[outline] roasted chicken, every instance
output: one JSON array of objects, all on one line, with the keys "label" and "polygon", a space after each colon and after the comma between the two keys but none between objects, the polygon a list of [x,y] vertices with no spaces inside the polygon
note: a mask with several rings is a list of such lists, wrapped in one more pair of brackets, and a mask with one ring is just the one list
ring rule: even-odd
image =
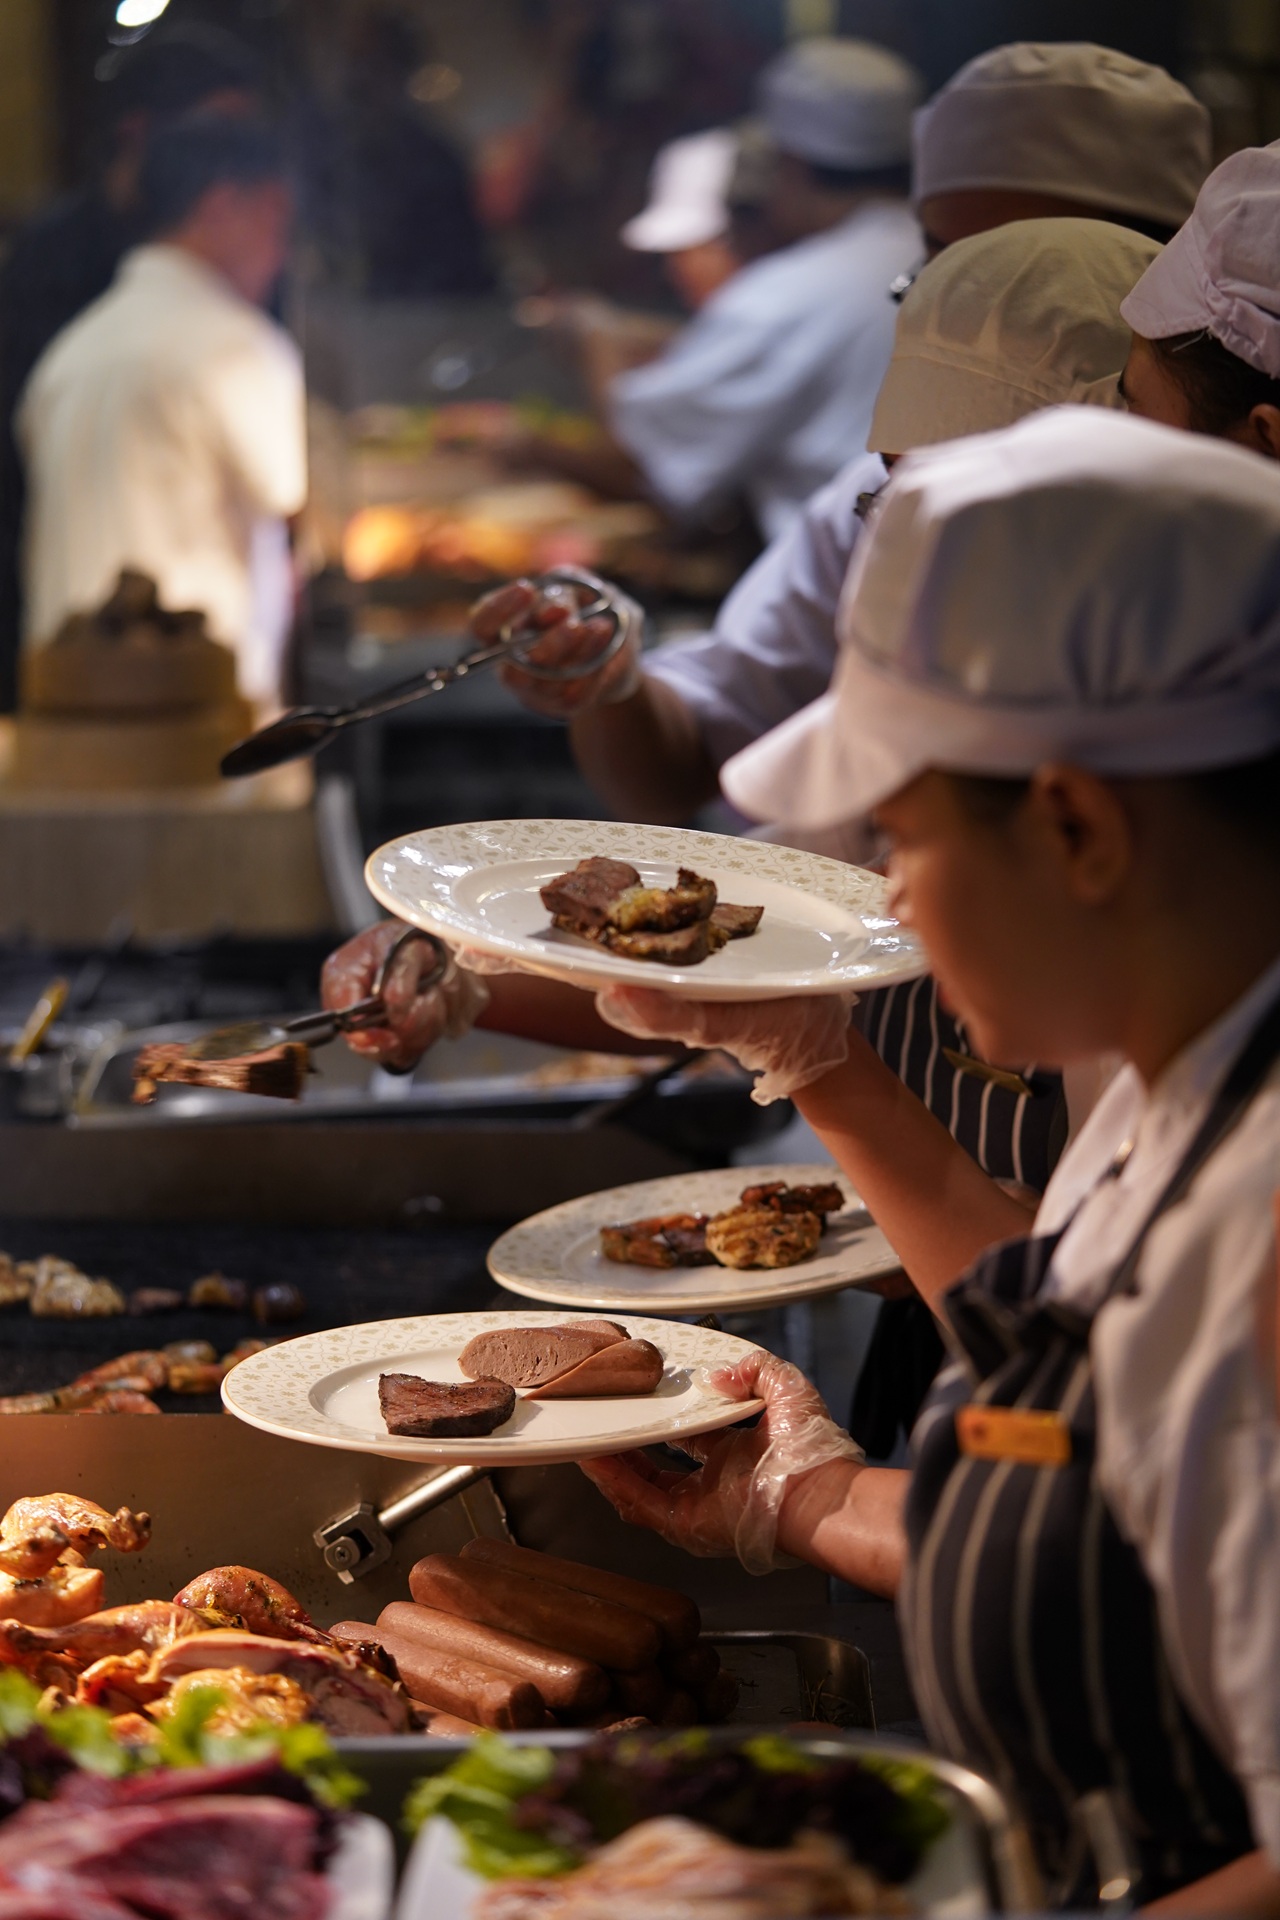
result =
[{"label": "roasted chicken", "polygon": [[122,1508],[114,1515],[78,1496],[56,1493],[19,1499],[0,1520],[0,1630],[8,1622],[20,1622],[34,1628],[55,1628],[80,1620],[100,1607],[104,1588],[102,1571],[81,1565],[81,1556],[107,1545],[122,1553],[143,1549],[150,1538],[150,1516]]},{"label": "roasted chicken", "polygon": [[210,1569],[189,1583],[175,1596],[174,1605],[199,1613],[207,1626],[232,1627],[289,1640],[303,1640],[328,1647],[334,1644],[329,1635],[316,1628],[298,1601],[283,1585],[266,1575],[237,1564]]},{"label": "roasted chicken", "polygon": [[404,1690],[370,1667],[356,1652],[335,1646],[328,1647],[254,1634],[236,1629],[219,1629],[195,1634],[176,1641],[155,1655],[145,1675],[146,1683],[163,1683],[165,1690],[187,1674],[232,1668],[252,1674],[279,1674],[295,1683],[308,1700],[307,1718],[317,1720],[333,1733],[354,1735],[406,1731],[410,1724],[410,1707]]}]

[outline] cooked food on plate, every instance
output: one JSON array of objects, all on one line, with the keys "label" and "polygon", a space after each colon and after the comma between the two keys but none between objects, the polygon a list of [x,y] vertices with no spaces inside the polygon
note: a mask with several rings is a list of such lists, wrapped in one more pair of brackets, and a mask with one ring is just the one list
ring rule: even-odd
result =
[{"label": "cooked food on plate", "polygon": [[402,1373],[381,1374],[378,1385],[380,1411],[390,1434],[414,1437],[469,1437],[489,1434],[509,1419],[517,1403],[514,1388],[495,1378],[480,1378],[464,1383],[441,1383]]},{"label": "cooked food on plate", "polygon": [[764,910],[760,907],[719,904],[714,883],[683,867],[678,870],[675,885],[667,889],[643,884],[639,871],[627,862],[592,856],[541,888],[541,897],[557,929],[592,941],[626,957],[676,966],[698,964],[731,940],[754,935]]},{"label": "cooked food on plate", "polygon": [[522,1920],[535,1915],[561,1920],[604,1920],[620,1912],[639,1920],[783,1920],[786,1916],[840,1916],[910,1912],[904,1887],[950,1822],[949,1809],[925,1769],[892,1757],[816,1757],[785,1736],[761,1735],[722,1747],[700,1732],[666,1735],[640,1732],[567,1751],[482,1740],[445,1772],[418,1783],[405,1809],[410,1826],[441,1818],[457,1828],[467,1866],[484,1881],[470,1909],[474,1920]]},{"label": "cooked food on plate", "polygon": [[648,1395],[655,1391],[663,1376],[663,1356],[652,1342],[632,1339],[621,1324],[604,1320],[590,1320],[558,1326],[498,1329],[475,1336],[459,1354],[459,1366],[473,1380],[499,1380],[526,1391],[527,1399]]},{"label": "cooked food on plate", "polygon": [[717,1264],[734,1269],[775,1269],[798,1264],[815,1254],[830,1215],[844,1209],[845,1195],[837,1184],[794,1186],[773,1182],[744,1188],[738,1205],[713,1216],[685,1213],[655,1216],[600,1229],[601,1251],[610,1261],[662,1269]]}]

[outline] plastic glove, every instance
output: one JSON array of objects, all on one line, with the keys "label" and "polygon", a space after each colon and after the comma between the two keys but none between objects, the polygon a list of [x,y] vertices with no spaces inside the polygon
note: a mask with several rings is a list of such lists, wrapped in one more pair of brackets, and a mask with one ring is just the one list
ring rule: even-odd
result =
[{"label": "plastic glove", "polygon": [[730,1399],[762,1398],[766,1408],[757,1426],[680,1440],[678,1446],[700,1464],[695,1472],[659,1469],[643,1451],[581,1461],[581,1469],[629,1523],[648,1527],[670,1543],[700,1557],[737,1557],[748,1572],[760,1575],[786,1563],[775,1555],[779,1515],[791,1482],[832,1461],[862,1462],[865,1454],[830,1415],[818,1391],[794,1365],[774,1355],[756,1351],[733,1367],[709,1370],[705,1383]]},{"label": "plastic glove", "polygon": [[717,1002],[682,999],[657,989],[618,986],[598,993],[595,1006],[603,1020],[635,1038],[678,1041],[694,1049],[721,1049],[759,1077],[750,1097],[759,1105],[768,1105],[810,1084],[847,1059],[850,1016],[857,997],[851,994],[807,997],[764,1002]]},{"label": "plastic glove", "polygon": [[[435,966],[434,952],[426,943],[410,942],[394,962],[383,990],[387,1014],[386,1025],[358,1030],[343,1036],[349,1049],[395,1072],[408,1072],[440,1037],[456,1038],[469,1031],[490,1000],[482,981],[453,963],[443,979],[423,992],[419,983]],[[356,936],[327,958],[321,973],[321,998],[325,1009],[338,1010],[352,1005],[373,993],[374,982],[392,944],[405,931],[400,921],[386,920]]]},{"label": "plastic glove", "polygon": [[591,671],[591,663],[611,640],[611,622],[602,618],[580,620],[577,616],[578,599],[572,588],[556,586],[540,590],[528,581],[516,581],[482,598],[471,610],[470,624],[473,637],[485,643],[498,639],[506,626],[533,615],[533,624],[544,629],[546,637],[536,642],[531,657],[542,667],[563,667],[581,663],[583,672],[570,680],[556,681],[541,680],[512,661],[501,664],[500,679],[530,710],[553,718],[568,719],[590,707],[616,703],[630,697],[640,685],[639,659],[644,614],[637,604],[616,587],[582,571],[583,590],[607,594],[622,623],[623,643],[599,670]]}]

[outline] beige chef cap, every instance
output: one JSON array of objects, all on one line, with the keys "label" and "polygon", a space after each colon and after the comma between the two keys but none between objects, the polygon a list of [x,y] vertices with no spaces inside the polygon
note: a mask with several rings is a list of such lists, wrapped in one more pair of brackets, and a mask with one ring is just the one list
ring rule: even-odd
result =
[{"label": "beige chef cap", "polygon": [[918,203],[934,195],[970,189],[993,188],[1048,194],[1176,229],[1189,215],[1211,163],[1209,114],[1189,91],[1162,69],[1092,43],[1044,44],[1025,42],[998,47],[965,65],[915,116],[913,131],[913,192]]},{"label": "beige chef cap", "polygon": [[1160,251],[1156,242],[1106,221],[1063,218],[1019,221],[956,243],[925,267],[902,303],[890,365],[877,398],[868,445],[874,450],[895,453],[1008,425],[1041,408],[1066,403],[1119,407],[1118,380],[1130,346],[1130,330],[1120,316],[1120,304]]},{"label": "beige chef cap", "polygon": [[911,151],[911,116],[925,89],[917,70],[886,48],[857,39],[821,36],[800,41],[776,56],[762,71],[757,82],[758,111],[765,128],[780,151],[820,165],[849,170],[873,170],[907,163]]}]

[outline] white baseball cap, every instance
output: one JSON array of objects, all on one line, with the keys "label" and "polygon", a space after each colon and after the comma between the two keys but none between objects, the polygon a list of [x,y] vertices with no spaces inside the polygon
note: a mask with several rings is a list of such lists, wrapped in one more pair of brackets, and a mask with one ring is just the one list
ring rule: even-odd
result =
[{"label": "white baseball cap", "polygon": [[1280,378],[1280,142],[1266,147],[1246,149],[1231,156],[1210,175],[1201,190],[1190,219],[1149,268],[1122,305],[1123,316],[1135,332],[1150,340],[1207,330],[1231,353],[1270,378]]},{"label": "white baseball cap", "polygon": [[882,47],[859,39],[818,36],[798,41],[768,63],[757,80],[758,109],[769,135],[781,151],[818,165],[851,170],[872,170],[906,164],[911,152],[911,117],[925,90],[922,76],[909,63]]},{"label": "white baseball cap", "polygon": [[737,139],[732,131],[721,127],[675,140],[660,148],[651,170],[648,205],[620,229],[624,244],[635,251],[672,253],[703,244],[723,234],[729,225],[728,192],[737,159]]},{"label": "white baseball cap", "polygon": [[870,450],[896,453],[1012,424],[1033,411],[1065,403],[1120,407],[1118,383],[1132,340],[1119,305],[1159,251],[1157,242],[1104,220],[1056,218],[1014,222],[953,244],[922,270],[900,307],[891,361],[876,402],[868,443]]},{"label": "white baseball cap", "polygon": [[820,699],[726,763],[720,774],[725,795],[748,816],[812,831],[860,817],[929,768],[993,776],[1026,776],[1049,760],[1066,760],[1110,777],[1172,775],[1240,763],[1280,747],[1280,486],[1270,465],[1246,450],[1118,413],[1064,407],[1041,413],[1001,432],[957,441],[910,456],[895,472],[876,522],[854,558],[840,612],[841,654],[831,688]]},{"label": "white baseball cap", "polygon": [[913,194],[918,203],[936,195],[984,187],[1040,193],[1176,228],[1188,217],[1211,164],[1210,118],[1204,106],[1165,70],[1093,43],[1017,43],[999,47],[969,62],[916,114],[913,129]]}]

